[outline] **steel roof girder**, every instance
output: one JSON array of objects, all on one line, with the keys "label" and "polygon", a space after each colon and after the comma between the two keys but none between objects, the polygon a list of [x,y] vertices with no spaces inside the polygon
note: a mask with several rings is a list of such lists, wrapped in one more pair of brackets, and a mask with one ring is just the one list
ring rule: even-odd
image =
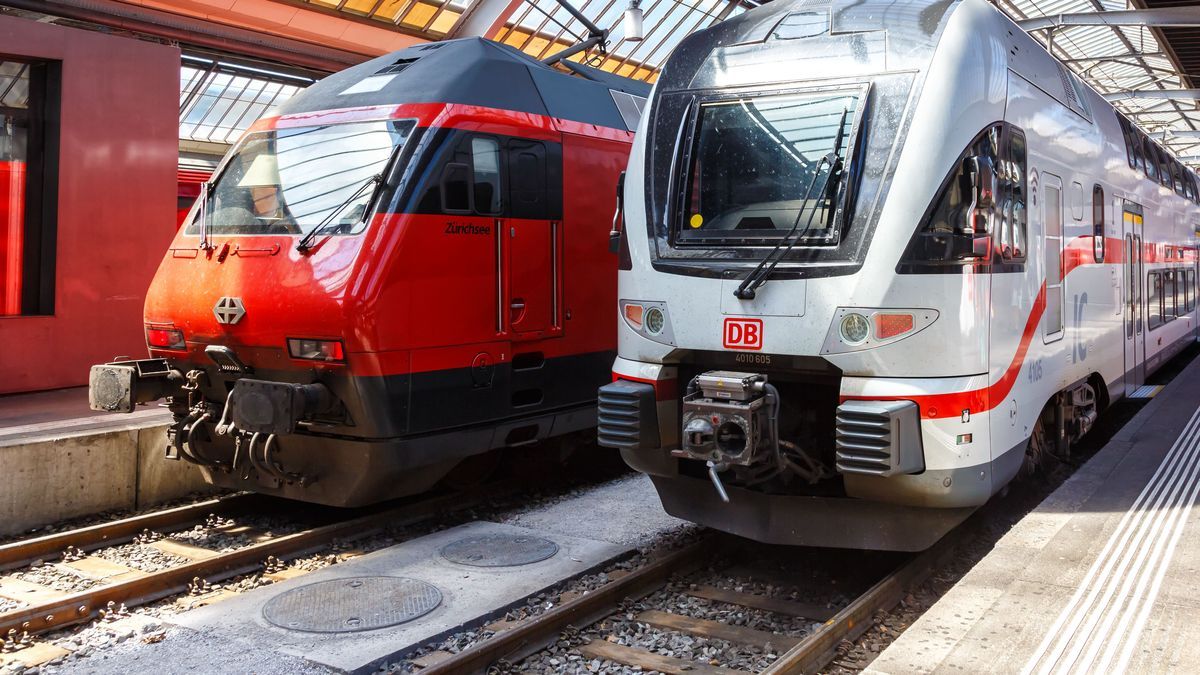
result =
[{"label": "steel roof girder", "polygon": [[1063,27],[1082,26],[1100,26],[1161,27],[1165,26],[1188,27],[1200,27],[1200,6],[1192,7],[1175,7],[1141,10],[1121,10],[1098,12],[1066,13],[1022,20],[1017,23],[1024,31],[1032,31]]},{"label": "steel roof girder", "polygon": [[1106,100],[1111,102],[1127,99],[1156,99],[1179,100],[1200,100],[1200,89],[1144,89],[1142,90],[1131,90],[1108,93],[1103,95]]}]

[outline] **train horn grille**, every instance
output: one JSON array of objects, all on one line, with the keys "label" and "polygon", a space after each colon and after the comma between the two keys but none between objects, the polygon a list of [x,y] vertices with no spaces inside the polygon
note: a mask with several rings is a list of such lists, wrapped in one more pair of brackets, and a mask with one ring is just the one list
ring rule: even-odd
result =
[{"label": "train horn grille", "polygon": [[886,476],[924,471],[924,465],[917,405],[910,401],[847,401],[838,407],[836,417],[836,468],[840,473]]}]

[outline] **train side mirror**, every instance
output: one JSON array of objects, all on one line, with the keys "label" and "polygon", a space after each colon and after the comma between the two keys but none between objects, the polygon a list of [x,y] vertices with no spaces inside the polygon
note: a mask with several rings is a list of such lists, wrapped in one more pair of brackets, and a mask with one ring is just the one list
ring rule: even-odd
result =
[{"label": "train side mirror", "polygon": [[610,253],[617,254],[620,250],[620,245],[621,231],[624,226],[623,220],[624,202],[624,186],[626,173],[623,170],[618,177],[616,187],[616,193],[617,201],[611,229],[609,235],[609,247]]}]

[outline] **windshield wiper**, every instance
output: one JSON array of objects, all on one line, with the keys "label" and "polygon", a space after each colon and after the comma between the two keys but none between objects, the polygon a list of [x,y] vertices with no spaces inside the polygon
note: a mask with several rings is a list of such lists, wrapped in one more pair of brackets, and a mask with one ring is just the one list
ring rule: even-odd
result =
[{"label": "windshield wiper", "polygon": [[834,210],[829,192],[831,186],[837,186],[833,179],[836,173],[840,182],[841,169],[843,161],[840,154],[845,132],[845,123],[849,112],[849,108],[844,108],[839,124],[833,150],[821,158],[814,169],[813,176],[801,199],[801,205],[791,229],[747,276],[733,293],[740,300],[753,300],[756,296],[756,289],[764,283],[783,258],[810,229],[817,210],[815,204],[810,211],[808,219],[803,229],[800,229],[800,221],[804,211],[804,205],[811,198],[812,189],[826,164],[830,167],[820,191],[830,213]]},{"label": "windshield wiper", "polygon": [[310,243],[340,212],[361,195],[369,187],[374,186],[365,204],[360,222],[365,221],[368,216],[370,205],[374,202],[377,192],[383,183],[383,174],[379,173],[371,176],[365,181],[360,186],[355,192],[337,206],[321,221],[304,235],[297,244],[296,249],[301,252],[306,252],[310,250]]}]

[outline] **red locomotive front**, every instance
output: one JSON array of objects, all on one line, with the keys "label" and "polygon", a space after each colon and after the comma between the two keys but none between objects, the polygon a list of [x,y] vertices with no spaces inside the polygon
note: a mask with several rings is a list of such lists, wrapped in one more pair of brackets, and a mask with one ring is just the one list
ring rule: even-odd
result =
[{"label": "red locomotive front", "polygon": [[614,351],[615,258],[607,253],[613,187],[626,160],[638,98],[604,83],[563,75],[501,45],[473,39],[411,48],[324,79],[249,130],[220,165],[168,251],[148,293],[144,317],[151,359],[94,366],[91,385],[93,408],[120,411],[164,397],[175,416],[167,455],[199,464],[213,484],[338,505],[357,505],[427,489],[467,456],[593,428],[596,387],[605,381]]}]

